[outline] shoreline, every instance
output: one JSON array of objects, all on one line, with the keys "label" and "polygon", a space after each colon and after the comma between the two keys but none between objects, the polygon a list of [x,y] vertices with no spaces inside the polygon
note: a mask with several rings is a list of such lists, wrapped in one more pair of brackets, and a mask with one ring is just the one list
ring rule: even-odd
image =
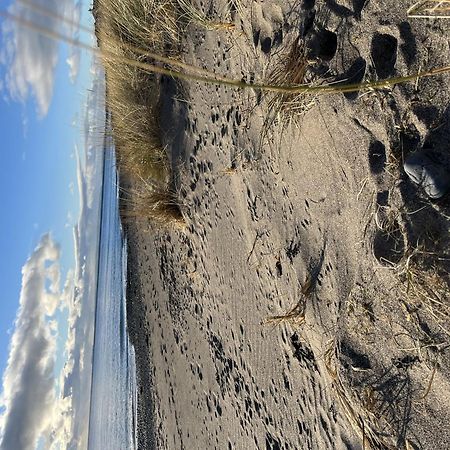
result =
[{"label": "shoreline", "polygon": [[138,287],[139,282],[136,275],[136,268],[134,252],[130,243],[132,239],[132,234],[129,227],[126,227],[126,233],[128,242],[127,283],[127,326],[129,339],[135,350],[136,366],[137,394],[137,434],[136,439],[137,445],[137,449],[143,449],[147,450],[156,449],[154,426],[154,420],[152,412],[154,403],[152,387],[152,381],[149,376],[152,372],[151,367],[151,363],[145,343],[148,338],[142,323],[142,318],[145,317],[145,310],[141,299],[142,295]]}]

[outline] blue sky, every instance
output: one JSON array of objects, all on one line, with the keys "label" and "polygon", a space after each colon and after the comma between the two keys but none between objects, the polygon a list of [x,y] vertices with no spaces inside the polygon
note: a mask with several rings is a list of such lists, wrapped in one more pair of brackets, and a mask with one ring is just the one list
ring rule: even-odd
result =
[{"label": "blue sky", "polygon": [[[0,271],[2,278],[2,297],[0,303],[0,368],[3,384],[0,400],[0,449],[14,450],[6,441],[16,442],[19,437],[24,441],[18,448],[35,448],[40,436],[52,442],[67,440],[71,425],[65,425],[65,415],[75,407],[60,397],[53,387],[68,385],[67,378],[72,382],[75,355],[84,354],[82,338],[86,323],[80,319],[80,305],[92,290],[84,287],[79,260],[86,259],[87,249],[97,230],[81,230],[83,223],[95,223],[91,216],[96,214],[97,204],[83,205],[80,193],[92,193],[93,184],[89,180],[96,172],[92,166],[98,165],[98,158],[85,159],[84,123],[92,79],[92,58],[89,53],[36,35],[33,30],[21,28],[0,18],[0,118],[3,147],[0,153],[0,188],[3,195],[3,212],[0,216]],[[50,17],[43,17],[21,4],[20,0],[12,0],[0,6],[55,31],[92,43],[92,38],[82,33],[76,25],[92,26],[92,18],[88,9],[91,3],[72,0],[33,0],[54,13],[71,19],[74,25],[61,27],[61,21]],[[36,405],[27,404],[21,392],[29,388],[30,377],[45,394]],[[7,409],[21,412],[22,424],[12,424]],[[27,329],[30,323],[43,345],[39,349]],[[74,225],[78,242],[82,241],[84,255],[74,249]],[[24,356],[33,362],[26,367],[21,363]],[[49,369],[55,374],[49,380],[44,369]],[[45,417],[45,408],[52,413]],[[78,159],[82,162],[80,170]]]},{"label": "blue sky", "polygon": [[[21,286],[21,269],[27,258],[38,243],[42,234],[49,231],[62,248],[61,261],[62,271],[66,272],[74,263],[72,228],[78,215],[78,200],[75,149],[75,145],[82,146],[81,120],[82,110],[89,84],[89,58],[85,52],[75,84],[71,83],[66,59],[69,55],[67,45],[60,45],[60,49],[53,94],[48,112],[45,117],[38,117],[36,101],[31,95],[23,103],[4,98],[0,104],[0,116],[3,146],[0,156],[0,188],[4,195],[4,212],[0,224],[0,270],[3,280],[3,299],[0,305],[0,371],[4,370],[8,354],[9,332],[12,328],[18,306]],[[84,10],[85,20],[90,21]],[[4,80],[5,66],[1,75]]]},{"label": "blue sky", "polygon": [[[62,246],[62,270],[67,271],[73,264],[72,228],[74,219],[78,214],[78,195],[76,185],[76,162],[74,156],[74,147],[80,135],[79,131],[72,121],[81,104],[82,100],[75,87],[70,85],[67,74],[63,75],[65,62],[61,60],[54,94],[61,100],[53,102],[47,116],[41,119],[36,118],[34,101],[28,101],[25,105],[1,102],[0,115],[4,148],[0,155],[0,189],[4,194],[4,213],[0,222],[0,273],[4,276],[3,291],[5,297],[1,304],[0,324],[1,372],[5,369],[9,336],[7,332],[12,327],[18,305],[21,286],[21,269],[27,258],[36,246],[42,234],[50,230],[54,237]],[[29,124],[24,125],[24,116]]]}]

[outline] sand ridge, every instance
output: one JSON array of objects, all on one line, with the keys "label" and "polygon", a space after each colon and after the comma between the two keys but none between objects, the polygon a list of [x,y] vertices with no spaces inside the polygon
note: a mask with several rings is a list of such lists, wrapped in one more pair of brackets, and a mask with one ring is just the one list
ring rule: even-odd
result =
[{"label": "sand ridge", "polygon": [[[403,155],[428,144],[448,150],[450,124],[448,79],[438,77],[384,91],[305,98],[304,112],[291,122],[267,109],[271,97],[261,92],[161,79],[162,124],[187,225],[184,229],[162,229],[144,221],[126,224],[129,246],[129,322],[140,365],[140,448],[189,449],[336,449],[391,448],[449,449],[449,366],[444,315],[438,322],[427,308],[408,303],[401,271],[419,242],[422,253],[439,255],[426,262],[448,281],[449,200],[432,203],[405,177],[401,167]],[[193,22],[182,41],[184,61],[251,82],[269,77],[273,67],[283,59],[299,35],[309,46],[314,63],[309,74],[313,79],[361,81],[365,77],[384,78],[417,70],[423,65],[449,64],[448,25],[444,22],[407,21],[405,14],[409,2],[331,1],[320,2],[218,1],[196,3],[206,14],[236,23],[235,30],[205,30]],[[302,324],[266,324],[268,318],[288,312],[295,305],[300,305],[305,317]],[[308,279],[313,286],[306,293]]]}]

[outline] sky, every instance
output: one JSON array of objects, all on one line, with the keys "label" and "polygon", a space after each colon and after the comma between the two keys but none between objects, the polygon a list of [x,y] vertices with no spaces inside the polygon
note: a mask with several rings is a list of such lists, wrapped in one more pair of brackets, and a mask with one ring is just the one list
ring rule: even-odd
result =
[{"label": "sky", "polygon": [[[93,150],[99,138],[90,132],[94,120],[101,120],[102,99],[96,90],[96,80],[102,79],[101,69],[94,63],[89,53],[49,38],[0,16],[0,125],[3,146],[0,152],[0,190],[3,194],[3,211],[0,215],[0,270],[2,285],[0,304],[0,372],[2,376],[0,391],[0,450],[55,448],[82,448],[84,430],[76,430],[75,418],[87,412],[80,410],[82,388],[80,380],[88,369],[92,304],[95,281],[88,266],[94,267],[96,255],[92,244],[98,236],[98,184],[101,159]],[[89,1],[59,0],[32,0],[53,13],[45,15],[25,4],[31,0],[0,0],[0,8],[46,28],[89,43],[94,41],[79,26],[92,26]],[[69,18],[66,24],[56,16]]]}]

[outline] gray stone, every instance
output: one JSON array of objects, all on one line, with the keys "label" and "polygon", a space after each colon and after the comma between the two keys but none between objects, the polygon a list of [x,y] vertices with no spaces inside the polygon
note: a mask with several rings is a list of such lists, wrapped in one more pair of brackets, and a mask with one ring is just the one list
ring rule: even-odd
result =
[{"label": "gray stone", "polygon": [[404,169],[409,178],[416,184],[423,188],[426,194],[432,199],[438,199],[442,197],[450,191],[450,156],[431,150],[423,150],[409,154],[404,163]]}]

